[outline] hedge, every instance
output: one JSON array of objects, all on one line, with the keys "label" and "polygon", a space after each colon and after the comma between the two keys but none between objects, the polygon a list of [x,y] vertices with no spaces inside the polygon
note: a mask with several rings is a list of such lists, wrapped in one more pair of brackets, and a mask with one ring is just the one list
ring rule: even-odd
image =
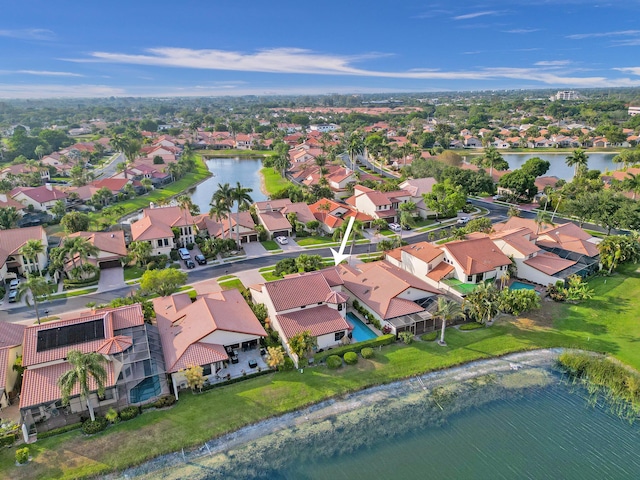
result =
[{"label": "hedge", "polygon": [[4,436],[0,437],[0,447],[8,446],[12,445],[15,441],[16,439],[16,435],[14,434],[9,434]]},{"label": "hedge", "polygon": [[389,345],[395,342],[396,338],[394,334],[386,334],[373,339],[355,343],[341,347],[334,348],[323,352],[317,353],[314,356],[314,360],[317,365],[331,355],[336,355],[340,356],[348,352],[357,352],[366,347],[374,348],[380,346],[384,346]]},{"label": "hedge", "polygon": [[328,368],[333,369],[337,369],[341,367],[342,365],[342,359],[337,355],[330,355],[327,359],[326,363],[327,363]]},{"label": "hedge", "polygon": [[363,358],[368,359],[373,357],[374,356],[374,352],[372,348],[368,347],[365,347],[364,349],[363,347],[360,353]]},{"label": "hedge", "polygon": [[358,361],[358,357],[357,353],[353,352],[346,352],[343,357],[345,362],[349,365],[355,365]]},{"label": "hedge", "polygon": [[215,388],[233,384],[242,381],[252,378],[271,373],[274,371],[270,369],[264,369],[262,371],[238,377],[222,382],[215,383],[203,386],[202,391],[206,391]]},{"label": "hedge", "polygon": [[108,422],[105,417],[97,417],[95,421],[89,420],[85,421],[82,425],[82,429],[85,434],[89,435],[98,433],[106,429]]},{"label": "hedge", "polygon": [[484,325],[480,323],[474,322],[470,323],[467,323],[460,326],[459,329],[464,331],[468,330],[472,330],[482,328],[484,328]]},{"label": "hedge", "polygon": [[120,418],[124,421],[130,420],[134,418],[139,415],[140,411],[139,407],[135,406],[130,406],[125,408],[119,412]]},{"label": "hedge", "polygon": [[45,432],[39,433],[37,434],[38,439],[42,439],[57,435],[78,429],[82,427],[82,423],[76,423],[74,424],[66,425],[66,426],[50,430]]},{"label": "hedge", "polygon": [[440,332],[436,330],[437,331],[434,331],[427,333],[424,334],[420,337],[422,341],[433,341],[437,339]]}]

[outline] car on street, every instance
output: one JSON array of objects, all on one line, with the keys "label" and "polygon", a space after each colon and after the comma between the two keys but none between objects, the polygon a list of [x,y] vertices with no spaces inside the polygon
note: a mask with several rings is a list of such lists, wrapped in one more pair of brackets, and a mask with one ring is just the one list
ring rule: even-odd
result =
[{"label": "car on street", "polygon": [[192,259],[187,259],[185,262],[186,268],[191,269],[195,268],[195,264]]},{"label": "car on street", "polygon": [[469,221],[469,217],[461,217],[460,219],[459,217],[456,223],[460,225],[464,225],[468,223]]},{"label": "car on street", "polygon": [[206,265],[207,263],[207,261],[204,255],[199,254],[194,256],[195,261],[200,265]]},{"label": "car on street", "polygon": [[187,248],[180,248],[178,251],[179,255],[182,260],[186,260],[191,258],[190,253]]},{"label": "car on street", "polygon": [[276,242],[282,245],[288,244],[288,238],[284,236],[279,236],[277,237],[276,238]]},{"label": "car on street", "polygon": [[388,228],[395,232],[397,232],[401,231],[401,226],[397,223],[390,223],[388,226],[390,227]]},{"label": "car on street", "polygon": [[412,227],[410,225],[406,224],[403,226],[404,230],[408,231],[412,230]]},{"label": "car on street", "polygon": [[11,290],[9,293],[8,298],[8,302],[10,303],[14,303],[17,301],[18,291],[16,290]]}]

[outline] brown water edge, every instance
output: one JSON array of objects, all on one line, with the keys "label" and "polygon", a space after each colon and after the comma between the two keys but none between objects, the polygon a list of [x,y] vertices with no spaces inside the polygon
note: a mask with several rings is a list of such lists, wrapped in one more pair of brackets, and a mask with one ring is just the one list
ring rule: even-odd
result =
[{"label": "brown water edge", "polygon": [[[162,478],[167,479],[190,478],[194,471],[203,468],[207,470],[225,462],[234,455],[233,450],[249,443],[286,436],[301,428],[328,428],[325,420],[362,409],[373,408],[377,405],[395,402],[412,402],[418,396],[422,397],[440,388],[444,393],[454,385],[499,373],[504,373],[515,369],[522,370],[503,378],[502,386],[506,388],[525,388],[544,384],[546,378],[542,370],[551,367],[562,349],[545,349],[512,354],[499,358],[478,361],[462,366],[430,373],[422,376],[367,389],[351,394],[339,399],[328,400],[307,408],[256,423],[208,442],[200,448],[161,456],[118,474],[110,474],[102,478],[111,479],[131,478],[146,479]],[[539,371],[541,375],[534,375],[535,370]]]}]

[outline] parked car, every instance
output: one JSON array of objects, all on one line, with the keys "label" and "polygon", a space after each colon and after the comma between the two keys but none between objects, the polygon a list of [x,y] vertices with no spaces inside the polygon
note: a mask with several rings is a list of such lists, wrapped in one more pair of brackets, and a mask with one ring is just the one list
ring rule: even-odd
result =
[{"label": "parked car", "polygon": [[401,231],[401,226],[397,223],[391,223],[388,225],[390,230],[397,232]]},{"label": "parked car", "polygon": [[194,264],[193,260],[187,259],[185,262],[185,264],[188,269],[192,269],[195,268],[195,262]]},{"label": "parked car", "polygon": [[284,236],[279,236],[277,237],[276,238],[276,242],[282,245],[288,244],[288,238]]},{"label": "parked car", "polygon": [[186,260],[191,258],[190,253],[186,248],[180,248],[178,251],[179,255],[182,260]]},{"label": "parked car", "polygon": [[14,303],[17,301],[18,291],[16,290],[11,290],[9,293],[8,298],[8,302],[10,303]]},{"label": "parked car", "polygon": [[464,225],[468,223],[469,221],[469,217],[461,217],[460,219],[459,217],[456,223],[460,225]]},{"label": "parked car", "polygon": [[20,280],[18,279],[14,279],[12,280],[11,281],[9,287],[10,290],[17,290],[18,287],[20,283]]},{"label": "parked car", "polygon": [[412,227],[410,225],[406,224],[403,226],[404,230],[408,231],[412,230]]},{"label": "parked car", "polygon": [[199,254],[194,256],[195,261],[200,265],[206,265],[207,263],[207,261],[204,255]]}]

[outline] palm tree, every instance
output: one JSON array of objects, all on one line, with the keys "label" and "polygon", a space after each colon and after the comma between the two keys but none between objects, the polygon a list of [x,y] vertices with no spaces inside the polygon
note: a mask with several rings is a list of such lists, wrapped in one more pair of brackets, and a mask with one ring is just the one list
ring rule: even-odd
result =
[{"label": "palm tree", "polygon": [[462,311],[460,305],[456,302],[448,300],[443,296],[439,296],[437,303],[437,309],[435,313],[436,317],[440,318],[442,322],[440,339],[437,343],[442,346],[446,346],[446,343],[444,339],[446,324],[460,315]]},{"label": "palm tree", "polygon": [[355,171],[356,160],[358,155],[362,154],[364,151],[364,143],[361,137],[355,133],[351,135],[349,143],[347,150],[350,158],[351,165],[351,169]]},{"label": "palm tree", "polygon": [[498,313],[498,289],[491,283],[482,282],[470,293],[465,298],[464,305],[471,313],[478,322],[484,324],[492,318]]},{"label": "palm tree", "polygon": [[14,206],[6,207],[0,208],[0,229],[12,229],[17,227],[17,222],[21,217]]},{"label": "palm tree", "polygon": [[486,149],[484,154],[480,160],[480,164],[485,167],[489,167],[490,169],[489,175],[492,176],[493,170],[495,168],[498,170],[505,170],[508,168],[508,164],[503,158],[499,151],[494,147],[491,146]]},{"label": "palm tree", "polygon": [[363,229],[363,224],[361,221],[355,220],[352,226],[351,234],[352,236],[352,241],[350,247],[349,255],[351,256],[352,255],[352,251],[357,238],[362,235]]},{"label": "palm tree", "polygon": [[39,297],[46,297],[50,291],[48,283],[44,277],[28,274],[26,281],[22,282],[18,285],[18,298],[25,296],[25,300],[27,305],[31,306],[27,293],[30,293],[33,301],[33,305],[36,315],[37,323],[40,324],[40,318],[38,306]]},{"label": "palm tree", "polygon": [[148,178],[143,178],[140,182],[143,187],[144,187],[145,191],[145,193],[152,189],[153,188],[153,184],[151,180]]},{"label": "palm tree", "polygon": [[553,225],[553,223],[551,217],[548,212],[544,211],[538,211],[537,216],[536,214],[535,222],[537,226],[536,234],[537,236],[539,232],[542,225]]},{"label": "palm tree", "polygon": [[412,226],[414,223],[413,214],[417,208],[414,202],[409,201],[404,203],[400,204],[399,208],[400,212],[399,221],[400,227],[400,238],[402,241],[402,232],[405,226]]},{"label": "palm tree", "polygon": [[95,421],[95,414],[89,398],[91,392],[90,383],[91,377],[97,386],[98,396],[103,396],[107,379],[107,373],[103,363],[107,362],[103,356],[95,352],[85,353],[76,350],[72,350],[67,355],[67,361],[73,368],[61,375],[57,382],[62,394],[62,404],[68,404],[70,395],[77,385],[80,391],[80,397],[86,401],[92,421]]},{"label": "palm tree", "polygon": [[74,268],[77,267],[75,258],[77,254],[81,261],[85,261],[91,255],[95,256],[99,253],[99,249],[86,238],[81,236],[64,239],[63,247],[72,261]]},{"label": "palm tree", "polygon": [[578,177],[580,172],[580,167],[587,167],[588,163],[588,157],[583,149],[577,149],[573,151],[572,155],[566,157],[565,163],[570,167],[574,167],[574,177]]},{"label": "palm tree", "polygon": [[41,161],[46,151],[45,147],[43,145],[39,145],[35,147],[34,153],[39,157],[37,158]]},{"label": "palm tree", "polygon": [[[44,252],[44,247],[42,244],[41,240],[33,239],[29,239],[20,249],[20,254],[29,261],[29,263],[35,264],[35,268],[39,273],[38,255]],[[32,273],[32,265],[29,265],[29,273]]]},{"label": "palm tree", "polygon": [[218,183],[218,187],[216,191],[212,196],[210,204],[213,210],[215,209],[217,213],[214,213],[222,224],[223,239],[224,237],[224,218],[227,218],[230,237],[232,232],[230,215],[233,204],[232,193],[232,188],[229,183],[222,184]]},{"label": "palm tree", "polygon": [[232,201],[236,202],[236,225],[237,241],[237,245],[240,246],[240,241],[239,214],[241,210],[247,210],[253,202],[252,198],[249,194],[253,191],[252,188],[246,188],[242,186],[238,181],[236,187],[232,189],[231,193],[231,197]]},{"label": "palm tree", "polygon": [[627,178],[623,181],[624,186],[633,192],[633,200],[635,200],[637,193],[640,193],[640,174],[634,174],[627,171]]},{"label": "palm tree", "polygon": [[152,247],[150,243],[146,241],[134,241],[130,243],[128,248],[130,256],[139,267],[145,265],[150,256],[152,252]]}]

